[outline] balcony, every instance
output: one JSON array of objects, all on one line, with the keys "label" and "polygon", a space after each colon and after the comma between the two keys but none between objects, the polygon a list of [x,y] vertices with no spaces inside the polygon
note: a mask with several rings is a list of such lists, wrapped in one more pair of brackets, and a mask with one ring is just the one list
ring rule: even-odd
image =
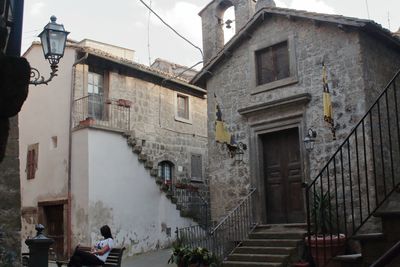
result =
[{"label": "balcony", "polygon": [[97,94],[92,94],[87,96],[74,100],[73,107],[73,128],[93,127],[121,131],[126,131],[130,130],[130,115],[131,101],[122,99],[110,99]]}]

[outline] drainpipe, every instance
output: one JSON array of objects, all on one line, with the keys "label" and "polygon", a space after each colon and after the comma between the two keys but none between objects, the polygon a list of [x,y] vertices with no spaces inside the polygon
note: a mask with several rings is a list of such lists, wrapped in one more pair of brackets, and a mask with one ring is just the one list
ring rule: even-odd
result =
[{"label": "drainpipe", "polygon": [[68,154],[68,187],[67,218],[67,253],[69,258],[72,254],[71,252],[72,244],[72,211],[71,182],[71,173],[72,151],[72,122],[73,104],[74,100],[75,82],[75,73],[76,65],[81,63],[85,61],[88,57],[88,53],[85,53],[85,55],[79,59],[75,61],[76,62],[72,65],[71,88],[70,96],[69,129],[69,134],[68,139],[69,137]]}]

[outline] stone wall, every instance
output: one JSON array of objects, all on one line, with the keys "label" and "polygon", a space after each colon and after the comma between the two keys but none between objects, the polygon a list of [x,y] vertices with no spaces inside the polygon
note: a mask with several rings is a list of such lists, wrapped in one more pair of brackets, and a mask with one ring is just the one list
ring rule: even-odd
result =
[{"label": "stone wall", "polygon": [[234,6],[235,10],[235,26],[236,31],[242,28],[253,14],[255,9],[255,2],[252,0],[233,0],[229,1],[221,0],[214,0],[205,7],[199,14],[202,19],[203,38],[204,62],[207,62],[216,55],[218,51],[224,46],[223,18],[223,14],[230,6]]},{"label": "stone wall", "polygon": [[0,266],[19,266],[20,252],[20,232],[21,228],[20,209],[20,190],[18,148],[18,117],[10,118],[10,128],[8,141],[5,156],[3,160],[0,164]]},{"label": "stone wall", "polygon": [[[377,194],[379,199],[383,199],[383,196],[393,188],[393,183],[397,184],[400,180],[400,167],[397,163],[400,159],[399,135],[397,126],[398,124],[398,111],[400,108],[400,94],[398,90],[398,85],[400,81],[400,77],[396,77],[395,84],[397,88],[390,86],[386,94],[381,97],[379,101],[379,108],[376,104],[371,110],[371,115],[369,118],[374,126],[372,136],[374,145],[370,148],[373,149],[375,160],[375,172],[370,174],[370,177],[377,177],[377,183],[378,187]],[[363,76],[366,86],[368,107],[370,107],[399,70],[400,70],[400,54],[399,49],[391,45],[385,44],[374,38],[365,34],[360,34],[360,43],[362,44]],[[399,210],[400,195],[394,194],[390,200],[383,205],[392,210]]]},{"label": "stone wall", "polygon": [[[133,132],[136,139],[142,141],[142,152],[151,157],[155,167],[162,161],[167,160],[172,162],[175,166],[174,171],[174,177],[178,179],[185,178],[190,178],[191,168],[190,166],[191,154],[198,154],[202,155],[203,167],[203,178],[207,177],[205,168],[207,160],[206,99],[185,94],[189,97],[190,105],[189,109],[191,114],[190,122],[183,122],[177,119],[175,115],[177,92],[173,90],[148,82],[133,77],[129,77],[113,72],[109,72],[109,98],[118,99],[122,98],[132,101],[130,116],[131,131]],[[75,94],[75,98],[79,98],[85,90],[82,88],[88,68],[78,64],[76,73]]]},{"label": "stone wall", "polygon": [[[303,111],[299,108],[300,116],[298,124],[301,144],[307,128],[311,127],[318,132],[314,150],[309,153],[301,146],[301,154],[303,165],[303,177],[306,182],[314,178],[339,145],[364,114],[367,108],[366,98],[371,96],[365,93],[364,59],[358,32],[353,29],[340,30],[336,25],[323,23],[317,25],[311,21],[298,19],[292,20],[287,18],[270,15],[252,34],[252,38],[242,44],[234,50],[231,57],[212,71],[213,75],[207,82],[208,96],[214,96],[208,98],[209,169],[212,206],[214,220],[227,213],[245,193],[250,186],[256,184],[261,170],[254,168],[254,161],[260,161],[256,152],[257,140],[251,140],[249,136],[252,130],[250,123],[246,117],[239,115],[238,110],[308,93],[312,98]],[[295,55],[296,61],[291,63],[297,68],[294,79],[296,82],[278,88],[255,91],[254,51],[267,46],[275,41],[286,39],[293,41],[291,55]],[[223,145],[216,143],[214,129],[216,100],[221,107],[223,119],[236,140],[250,145],[250,149],[245,152],[244,163],[238,164],[228,157]],[[331,90],[337,140],[333,140],[331,131],[323,119],[322,96],[322,61],[328,68],[328,82]],[[282,110],[277,108],[275,113],[263,117],[264,121],[258,122],[266,125],[278,120],[277,125],[282,124]]]}]

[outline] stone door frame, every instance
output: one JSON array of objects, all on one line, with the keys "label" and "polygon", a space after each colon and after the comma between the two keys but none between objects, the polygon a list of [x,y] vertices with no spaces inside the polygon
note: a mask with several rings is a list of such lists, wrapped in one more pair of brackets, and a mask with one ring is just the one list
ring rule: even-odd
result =
[{"label": "stone door frame", "polygon": [[301,167],[304,182],[309,164],[305,159],[308,159],[305,150],[303,140],[306,127],[305,107],[312,97],[308,94],[300,94],[295,96],[285,98],[253,106],[248,107],[238,110],[239,113],[247,118],[249,130],[249,147],[250,159],[249,163],[250,171],[250,179],[251,185],[257,189],[257,193],[254,210],[257,222],[264,223],[267,221],[265,194],[264,173],[262,153],[262,146],[261,135],[293,128],[299,128],[300,157],[302,162]]}]

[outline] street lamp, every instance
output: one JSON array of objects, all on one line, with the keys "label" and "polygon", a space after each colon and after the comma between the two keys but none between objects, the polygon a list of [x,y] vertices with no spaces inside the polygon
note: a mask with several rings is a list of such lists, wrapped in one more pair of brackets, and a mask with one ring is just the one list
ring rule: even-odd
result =
[{"label": "street lamp", "polygon": [[58,67],[59,60],[63,57],[66,44],[67,36],[70,32],[65,31],[64,26],[56,23],[57,18],[55,16],[51,16],[50,21],[44,28],[38,37],[40,37],[43,50],[44,57],[49,61],[51,69],[50,77],[46,81],[37,69],[31,67],[31,79],[30,84],[36,85],[43,84],[47,84],[57,75]]},{"label": "street lamp", "polygon": [[308,132],[303,141],[306,149],[309,152],[313,150],[316,137],[317,136],[316,131],[314,131],[311,127],[310,129],[309,127]]}]

